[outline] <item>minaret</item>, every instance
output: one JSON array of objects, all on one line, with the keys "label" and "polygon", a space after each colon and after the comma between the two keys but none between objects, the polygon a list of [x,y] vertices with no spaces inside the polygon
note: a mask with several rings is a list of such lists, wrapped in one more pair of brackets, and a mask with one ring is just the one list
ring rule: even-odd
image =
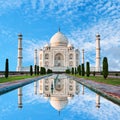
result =
[{"label": "minaret", "polygon": [[96,94],[96,107],[99,108],[100,108],[100,95]]},{"label": "minaret", "polygon": [[18,56],[17,67],[17,71],[21,71],[22,69],[22,57],[23,59],[22,54],[22,34],[18,34]]},{"label": "minaret", "polygon": [[84,49],[82,49],[82,64],[84,64]]},{"label": "minaret", "polygon": [[100,35],[98,33],[96,36],[96,72],[100,72]]},{"label": "minaret", "polygon": [[34,54],[34,65],[37,65],[37,49],[35,49]]},{"label": "minaret", "polygon": [[23,107],[22,104],[22,87],[21,87],[19,88],[18,89],[18,108],[22,108]]}]

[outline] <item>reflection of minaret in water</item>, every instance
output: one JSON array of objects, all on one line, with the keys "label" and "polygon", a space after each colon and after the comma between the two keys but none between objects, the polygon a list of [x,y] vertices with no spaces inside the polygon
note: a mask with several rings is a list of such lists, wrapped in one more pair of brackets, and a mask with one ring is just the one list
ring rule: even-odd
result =
[{"label": "reflection of minaret in water", "polygon": [[82,94],[84,94],[84,85],[82,85]]},{"label": "reflection of minaret in water", "polygon": [[22,108],[23,107],[22,104],[22,87],[21,87],[19,88],[18,89],[18,108]]},{"label": "reflection of minaret in water", "polygon": [[34,82],[34,94],[37,94],[37,82],[38,81]]},{"label": "reflection of minaret in water", "polygon": [[96,94],[96,107],[99,108],[100,108],[100,95]]}]

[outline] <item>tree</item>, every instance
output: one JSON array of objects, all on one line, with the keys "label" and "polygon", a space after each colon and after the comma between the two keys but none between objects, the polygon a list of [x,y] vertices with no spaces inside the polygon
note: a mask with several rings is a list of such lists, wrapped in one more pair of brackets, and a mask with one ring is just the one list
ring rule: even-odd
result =
[{"label": "tree", "polygon": [[77,70],[75,66],[75,76],[77,74]]},{"label": "tree", "polygon": [[31,64],[30,66],[30,73],[31,77],[33,74],[33,69]]},{"label": "tree", "polygon": [[84,76],[85,75],[84,64],[82,64],[82,76]]},{"label": "tree", "polygon": [[108,75],[108,64],[107,57],[104,57],[103,60],[103,77],[106,79]]},{"label": "tree", "polygon": [[34,68],[34,73],[36,76],[37,70],[37,65],[35,65]]},{"label": "tree", "polygon": [[93,76],[95,76],[96,72],[94,70],[93,72]]},{"label": "tree", "polygon": [[72,74],[74,74],[74,68],[72,66]]},{"label": "tree", "polygon": [[37,75],[39,75],[39,66],[37,66]]},{"label": "tree", "polygon": [[70,69],[66,69],[66,73],[69,74],[70,74]]},{"label": "tree", "polygon": [[6,59],[5,68],[5,78],[8,78],[9,74],[9,63],[8,59]]},{"label": "tree", "polygon": [[46,74],[46,69],[43,67],[41,67],[40,73],[42,74]]},{"label": "tree", "polygon": [[89,62],[86,62],[86,74],[88,78],[90,74],[90,67]]},{"label": "tree", "polygon": [[81,75],[81,65],[79,65],[77,69],[78,70],[78,74]]},{"label": "tree", "polygon": [[52,70],[51,69],[47,69],[47,74],[53,73],[52,72]]}]

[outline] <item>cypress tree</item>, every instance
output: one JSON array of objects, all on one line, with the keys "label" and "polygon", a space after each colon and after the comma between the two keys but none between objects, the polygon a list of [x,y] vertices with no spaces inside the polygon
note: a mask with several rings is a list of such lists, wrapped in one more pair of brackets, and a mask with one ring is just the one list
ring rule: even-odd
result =
[{"label": "cypress tree", "polygon": [[44,74],[46,74],[46,69],[44,67]]},{"label": "cypress tree", "polygon": [[81,65],[78,66],[78,72],[80,76],[81,74]]},{"label": "cypress tree", "polygon": [[82,76],[86,75],[85,74],[84,64],[82,64]]},{"label": "cypress tree", "polygon": [[33,73],[33,69],[31,64],[30,66],[30,73],[31,77]]},{"label": "cypress tree", "polygon": [[72,74],[74,74],[74,68],[72,66]]},{"label": "cypress tree", "polygon": [[108,75],[108,64],[107,57],[104,57],[103,60],[103,77],[106,79]]},{"label": "cypress tree", "polygon": [[37,75],[39,75],[39,66],[37,66]]},{"label": "cypress tree", "polygon": [[86,62],[86,74],[88,78],[90,74],[90,67],[89,62]]},{"label": "cypress tree", "polygon": [[77,74],[77,70],[75,66],[75,76]]},{"label": "cypress tree", "polygon": [[8,78],[9,74],[9,63],[8,59],[6,59],[5,68],[5,78]]},{"label": "cypress tree", "polygon": [[43,74],[43,67],[41,67],[40,70],[40,74]]},{"label": "cypress tree", "polygon": [[37,65],[35,65],[34,68],[34,73],[36,76],[37,70]]}]

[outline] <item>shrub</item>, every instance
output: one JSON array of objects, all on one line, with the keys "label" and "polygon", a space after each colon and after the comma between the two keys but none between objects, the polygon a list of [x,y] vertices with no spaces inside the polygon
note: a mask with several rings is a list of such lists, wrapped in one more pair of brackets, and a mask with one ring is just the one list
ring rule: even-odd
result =
[{"label": "shrub", "polygon": [[52,72],[52,70],[51,69],[47,69],[47,74],[53,73]]},{"label": "shrub", "polygon": [[66,73],[68,74],[72,73],[70,71],[70,69],[66,69]]}]

